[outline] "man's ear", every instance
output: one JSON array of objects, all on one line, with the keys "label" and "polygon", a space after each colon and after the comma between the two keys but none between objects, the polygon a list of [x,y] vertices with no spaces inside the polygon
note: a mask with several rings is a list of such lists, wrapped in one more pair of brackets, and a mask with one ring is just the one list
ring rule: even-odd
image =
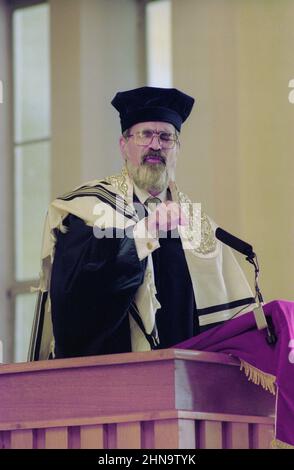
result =
[{"label": "man's ear", "polygon": [[123,154],[125,150],[125,147],[126,143],[127,143],[125,138],[123,137],[125,136],[120,136],[119,143],[120,149]]},{"label": "man's ear", "polygon": [[125,154],[125,147],[127,142],[125,138],[123,137],[125,136],[120,136],[119,142],[120,150],[122,157],[125,160],[126,159]]}]

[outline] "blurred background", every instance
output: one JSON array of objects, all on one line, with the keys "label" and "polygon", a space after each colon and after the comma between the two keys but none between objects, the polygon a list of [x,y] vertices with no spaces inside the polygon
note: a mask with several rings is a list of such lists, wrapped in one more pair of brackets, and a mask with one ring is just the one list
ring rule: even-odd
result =
[{"label": "blurred background", "polygon": [[[178,88],[196,98],[196,105],[181,134],[181,150],[177,174],[178,185],[196,202],[201,202],[204,210],[224,228],[252,244],[259,257],[261,272],[260,286],[266,301],[279,298],[293,300],[294,252],[293,248],[294,222],[293,206],[294,192],[294,104],[290,103],[291,81],[294,77],[294,0],[56,0],[44,1],[0,0],[0,78],[3,89],[3,101],[0,105],[0,336],[3,344],[5,362],[25,361],[34,310],[35,295],[29,288],[37,284],[43,222],[49,202],[57,196],[86,181],[117,173],[122,165],[118,144],[120,128],[118,116],[110,104],[115,92],[146,85]],[[253,270],[241,260],[249,281],[253,281]]]}]

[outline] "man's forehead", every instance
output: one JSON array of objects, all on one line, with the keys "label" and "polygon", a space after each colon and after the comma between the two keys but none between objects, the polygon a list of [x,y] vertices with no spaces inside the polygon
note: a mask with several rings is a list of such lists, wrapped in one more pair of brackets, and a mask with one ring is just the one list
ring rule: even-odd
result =
[{"label": "man's forehead", "polygon": [[154,130],[158,131],[162,131],[175,132],[175,128],[172,124],[165,122],[150,121],[148,122],[144,122],[138,123],[132,126],[132,131],[140,131],[146,129]]}]

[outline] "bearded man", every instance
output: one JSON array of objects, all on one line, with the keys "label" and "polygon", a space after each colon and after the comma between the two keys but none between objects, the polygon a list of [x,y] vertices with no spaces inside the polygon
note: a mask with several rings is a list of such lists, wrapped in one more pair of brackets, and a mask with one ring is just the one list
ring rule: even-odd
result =
[{"label": "bearded man", "polygon": [[176,89],[143,87],[118,93],[111,102],[120,115],[122,134],[120,138],[120,150],[125,163],[121,174],[90,182],[58,198],[50,205],[45,226],[42,257],[42,271],[37,308],[29,355],[30,360],[142,351],[170,347],[195,335],[208,328],[217,326],[241,311],[251,310],[254,298],[244,275],[230,250],[215,238],[215,224],[197,205],[193,205],[187,196],[178,189],[175,181],[176,165],[180,147],[180,128],[192,110],[195,99]]}]

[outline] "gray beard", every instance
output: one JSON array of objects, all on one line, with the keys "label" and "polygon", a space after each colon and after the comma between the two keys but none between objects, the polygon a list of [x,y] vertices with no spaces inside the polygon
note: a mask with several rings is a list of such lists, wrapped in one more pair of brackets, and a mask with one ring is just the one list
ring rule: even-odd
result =
[{"label": "gray beard", "polygon": [[129,175],[137,186],[139,188],[148,192],[157,192],[159,193],[165,190],[168,186],[168,180],[169,182],[168,174],[166,166],[162,163],[156,164],[147,164],[149,163],[142,164],[138,167],[133,166],[127,159],[126,161],[126,165]]}]

